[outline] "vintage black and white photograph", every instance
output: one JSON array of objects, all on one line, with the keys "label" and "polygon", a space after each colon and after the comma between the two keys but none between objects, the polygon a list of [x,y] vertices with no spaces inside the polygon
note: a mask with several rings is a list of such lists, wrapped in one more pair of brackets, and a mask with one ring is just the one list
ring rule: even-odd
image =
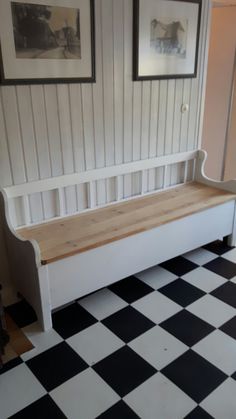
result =
[{"label": "vintage black and white photograph", "polygon": [[94,12],[94,0],[14,0],[0,0],[0,7],[1,66],[1,84],[21,84],[64,82],[95,82],[95,35]]},{"label": "vintage black and white photograph", "polygon": [[14,29],[14,38],[16,54],[16,58],[69,59],[81,59],[80,23],[80,10],[66,7],[57,7],[44,5],[25,3],[21,4],[16,2],[12,2],[11,6]]},{"label": "vintage black and white photograph", "polygon": [[150,44],[153,49],[157,54],[166,55],[174,55],[182,58],[186,58],[187,39],[188,29],[188,23],[187,19],[174,20],[170,18],[159,20],[155,18],[151,22]]},{"label": "vintage black and white photograph", "polygon": [[201,0],[184,0],[180,1],[176,0],[133,0],[134,4],[134,11],[133,64],[133,80],[145,80],[190,77],[195,77],[197,70],[198,49],[201,12]]}]

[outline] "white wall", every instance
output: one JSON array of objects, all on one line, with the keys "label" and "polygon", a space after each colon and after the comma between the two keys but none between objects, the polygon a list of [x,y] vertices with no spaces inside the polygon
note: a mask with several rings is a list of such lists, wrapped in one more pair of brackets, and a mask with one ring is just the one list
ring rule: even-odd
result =
[{"label": "white wall", "polygon": [[207,150],[209,156],[206,167],[206,171],[207,175],[215,179],[221,179],[223,167],[223,162],[229,104],[231,93],[232,76],[236,43],[236,6],[230,7],[213,8],[212,17],[212,26],[211,33],[207,82],[206,99],[205,113],[203,135],[203,148]]},{"label": "white wall", "polygon": [[[209,0],[204,0],[203,8],[198,75],[196,79],[132,82],[132,0],[95,0],[96,10],[96,85],[46,85],[7,87],[0,88],[0,182],[2,186],[17,184],[37,179],[96,168],[183,151],[191,150],[197,148],[204,69],[204,50],[206,38]],[[48,195],[44,194],[31,198],[31,207],[36,221],[50,216],[51,206]],[[66,190],[67,213],[85,204],[84,191],[70,188]],[[112,199],[112,181],[108,185],[100,181],[97,186],[97,201],[101,203]],[[127,176],[124,182],[124,196],[131,195],[135,187],[135,179]],[[190,107],[189,113],[181,114],[182,103],[188,103]],[[154,181],[154,172],[149,174],[149,187]],[[2,253],[1,260],[5,260]],[[2,261],[1,268],[5,265]]]}]

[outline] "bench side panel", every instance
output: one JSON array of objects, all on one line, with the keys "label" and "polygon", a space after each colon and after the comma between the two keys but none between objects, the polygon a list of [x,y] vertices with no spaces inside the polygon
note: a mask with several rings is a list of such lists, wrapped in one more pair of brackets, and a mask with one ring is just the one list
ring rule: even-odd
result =
[{"label": "bench side panel", "polygon": [[26,240],[19,238],[11,225],[8,210],[8,203],[4,191],[0,191],[0,215],[3,221],[4,236],[5,238],[9,262],[11,279],[16,289],[29,303],[34,309],[37,315],[39,321],[44,329],[51,327],[51,310],[49,290],[45,277],[44,267],[41,266],[40,257],[40,251],[37,242],[30,240]]}]

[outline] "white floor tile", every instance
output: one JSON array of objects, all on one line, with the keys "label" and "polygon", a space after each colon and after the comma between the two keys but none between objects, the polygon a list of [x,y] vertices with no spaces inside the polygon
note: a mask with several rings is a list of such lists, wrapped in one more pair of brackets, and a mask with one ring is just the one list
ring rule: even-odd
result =
[{"label": "white floor tile", "polygon": [[232,375],[236,370],[236,340],[227,335],[219,330],[216,330],[205,338],[195,345],[192,349],[200,355],[209,361],[228,375]]},{"label": "white floor tile", "polygon": [[152,377],[124,398],[124,400],[136,413],[141,419],[179,419],[184,417],[196,407],[196,403],[170,381],[160,373],[158,373]]},{"label": "white floor tile", "polygon": [[182,307],[169,299],[157,291],[148,295],[143,298],[132,304],[132,306],[146,316],[155,323],[159,323],[163,321],[172,316],[181,310],[182,310]]},{"label": "white floor tile", "polygon": [[176,279],[178,278],[178,277],[165,269],[159,266],[154,267],[139,273],[135,275],[135,276],[156,290],[172,282]]},{"label": "white floor tile", "polygon": [[182,279],[208,293],[212,292],[215,289],[224,284],[227,280],[219,275],[216,274],[202,267],[200,267],[182,276]]},{"label": "white floor tile", "polygon": [[197,264],[198,265],[203,265],[217,258],[217,255],[205,249],[201,248],[200,248],[193,251],[187,253],[182,256],[184,257],[190,261]]},{"label": "white floor tile", "polygon": [[87,370],[76,376],[71,379],[51,392],[50,395],[63,412],[68,419],[91,419],[96,417],[116,403],[121,398],[91,369],[87,369]]},{"label": "white floor tile", "polygon": [[226,253],[222,255],[222,257],[234,263],[236,263],[236,248],[233,249]]},{"label": "white floor tile", "polygon": [[160,327],[156,326],[144,334],[134,340],[127,345],[129,346],[142,357],[146,360],[158,370],[160,370],[173,361],[178,357],[188,350],[188,347],[173,336],[171,335]]},{"label": "white floor tile", "polygon": [[187,307],[187,310],[193,314],[204,320],[215,327],[219,327],[232,318],[236,314],[236,310],[232,307],[228,305],[216,298],[210,295],[206,295]]},{"label": "white floor tile", "polygon": [[67,342],[89,365],[93,365],[94,363],[98,362],[107,356],[111,354],[123,346],[124,346],[124,343],[101,323],[97,323],[68,339]]},{"label": "white floor tile", "polygon": [[52,329],[46,332],[43,332],[42,329],[38,323],[39,322],[36,322],[22,329],[23,332],[32,343],[35,347],[35,348],[23,354],[21,357],[25,362],[30,359],[54,346],[63,341],[61,337],[56,331]]},{"label": "white floor tile", "polygon": [[218,419],[235,419],[236,415],[236,381],[230,378],[222,384],[202,402],[201,405],[213,418]]},{"label": "white floor tile", "polygon": [[235,277],[231,279],[231,283],[232,282],[236,284],[236,277]]},{"label": "white floor tile", "polygon": [[109,289],[105,288],[79,301],[79,304],[92,314],[96,318],[99,320],[102,320],[112,314],[128,305],[124,300],[117,296],[111,291]]},{"label": "white floor tile", "polygon": [[46,391],[38,381],[36,378],[25,364],[22,364],[1,375],[0,376],[0,415],[1,419],[5,419],[19,411],[40,398],[46,394]]}]

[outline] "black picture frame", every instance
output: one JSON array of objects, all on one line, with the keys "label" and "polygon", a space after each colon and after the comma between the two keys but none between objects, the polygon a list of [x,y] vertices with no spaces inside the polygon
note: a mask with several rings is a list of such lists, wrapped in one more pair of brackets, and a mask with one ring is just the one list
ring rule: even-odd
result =
[{"label": "black picture frame", "polygon": [[[49,7],[56,7],[55,5],[50,6],[50,0],[16,0],[16,2],[9,0],[1,0],[0,9],[0,85],[19,85],[42,84],[89,83],[96,83],[95,50],[95,0],[78,0],[78,4],[82,5],[82,7],[87,3],[86,7],[89,8],[89,12],[87,11],[86,16],[89,16],[89,22],[86,23],[89,25],[88,36],[86,37],[91,39],[86,41],[89,45],[90,51],[86,55],[89,69],[88,73],[81,75],[75,69],[76,75],[70,76],[66,74],[62,76],[52,75],[48,77],[39,77],[32,73],[32,77],[9,77],[9,76],[5,69],[4,60],[4,48],[2,36],[4,29],[1,30],[1,15],[3,20],[5,15],[1,12],[4,5],[9,10],[11,7],[11,3],[23,5],[41,5]],[[38,59],[34,57],[31,61],[31,59],[27,60],[35,65],[34,62],[44,62],[46,67],[47,63],[52,62],[56,70],[58,70],[57,66],[59,66],[63,60],[65,67],[68,61],[71,67],[73,62],[75,65],[80,60],[74,59],[67,60],[65,59],[61,60],[61,62],[57,59],[55,64],[54,60]],[[82,34],[80,48],[81,46],[81,51],[89,49],[87,44],[83,47],[82,39],[85,40],[85,35]],[[64,0],[64,7],[68,9],[68,4],[70,0]],[[59,0],[58,7],[61,7],[63,0]],[[13,64],[17,65],[17,57],[13,60]],[[8,30],[8,35],[6,32],[6,37],[9,35],[9,30],[13,29],[13,22],[12,24],[12,28]],[[85,27],[85,23],[83,22],[81,26]],[[12,35],[12,39],[14,40],[14,35]],[[5,56],[7,51],[5,47]],[[11,15],[9,11],[7,15]],[[21,63],[24,60],[20,59]]]},{"label": "black picture frame", "polygon": [[[195,78],[197,74],[199,46],[202,6],[202,0],[133,0],[133,80],[138,81],[168,79],[187,78]],[[184,42],[185,48],[178,43],[176,29],[177,24],[181,27],[181,31],[186,33]],[[187,8],[189,16],[189,22],[185,17]],[[181,7],[184,7],[185,11],[181,17]],[[193,52],[189,45],[194,45],[194,54]],[[160,15],[158,15],[158,6],[160,9]],[[176,66],[177,71],[171,71]],[[188,57],[189,63],[185,62]],[[192,69],[186,70],[187,66]],[[190,42],[193,38],[194,32],[194,41]],[[169,31],[169,37],[166,35]],[[181,72],[181,63],[183,68]],[[155,9],[157,12],[152,13]]]}]

